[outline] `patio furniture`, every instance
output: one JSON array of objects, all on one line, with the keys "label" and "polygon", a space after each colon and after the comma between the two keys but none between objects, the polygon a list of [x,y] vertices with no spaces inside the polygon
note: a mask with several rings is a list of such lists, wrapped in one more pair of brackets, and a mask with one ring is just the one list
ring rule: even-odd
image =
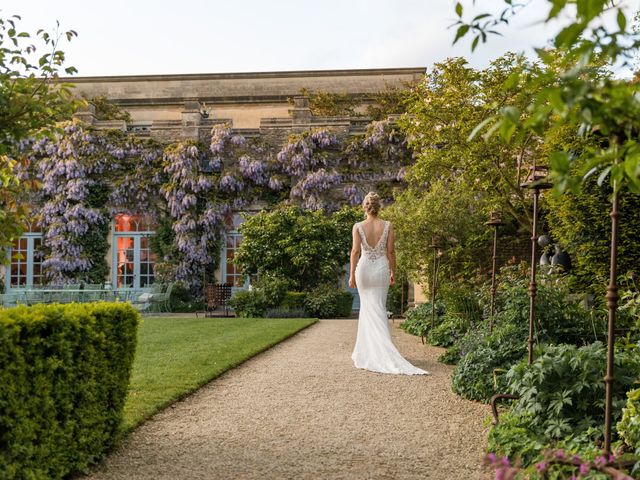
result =
[{"label": "patio furniture", "polygon": [[232,295],[232,284],[205,284],[205,317],[213,317],[216,309],[222,308],[224,312],[224,317],[229,316],[229,301]]},{"label": "patio furniture", "polygon": [[103,284],[84,284],[80,296],[80,301],[85,302],[91,302],[100,301],[103,297]]},{"label": "patio furniture", "polygon": [[160,312],[161,312],[163,308],[165,312],[170,312],[171,308],[170,303],[170,299],[174,284],[175,283],[169,283],[166,288],[166,291],[158,293],[151,293],[151,297],[149,298],[150,306],[150,310]]},{"label": "patio furniture", "polygon": [[0,306],[4,307],[5,308],[9,308],[17,305],[18,303],[19,298],[18,294],[12,293],[7,293],[5,294],[0,294]]},{"label": "patio furniture", "polygon": [[25,303],[30,306],[41,303],[48,303],[45,293],[45,290],[41,289],[34,289],[32,290],[25,290],[24,294],[25,298]]},{"label": "patio furniture", "polygon": [[81,288],[81,284],[69,284],[62,287],[63,290],[68,290],[69,292],[65,294],[64,302],[60,303],[73,302],[79,302],[80,300],[78,290],[82,289]]}]

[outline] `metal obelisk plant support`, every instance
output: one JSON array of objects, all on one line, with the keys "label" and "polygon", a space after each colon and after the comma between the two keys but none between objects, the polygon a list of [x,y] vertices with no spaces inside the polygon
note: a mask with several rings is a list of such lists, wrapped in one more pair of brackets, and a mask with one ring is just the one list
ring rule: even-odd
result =
[{"label": "metal obelisk plant support", "polygon": [[435,318],[436,310],[435,306],[436,292],[436,284],[437,268],[436,264],[438,260],[438,249],[437,238],[434,236],[432,236],[431,244],[430,246],[433,250],[433,262],[432,277],[431,300],[432,305],[431,318],[431,329],[433,329],[435,325]]},{"label": "metal obelisk plant support", "polygon": [[533,212],[532,225],[531,248],[531,266],[529,290],[530,299],[529,318],[528,353],[528,364],[531,365],[533,361],[534,327],[535,325],[537,287],[536,278],[537,256],[537,233],[538,205],[541,190],[550,188],[551,184],[542,181],[547,177],[548,167],[538,166],[534,164],[531,168],[527,181],[520,186],[524,188],[528,188],[533,190]]},{"label": "metal obelisk plant support", "polygon": [[612,199],[611,222],[610,278],[606,296],[608,309],[608,330],[607,353],[607,368],[606,375],[604,379],[605,383],[605,443],[604,449],[607,454],[611,453],[612,402],[614,375],[615,322],[618,297],[617,288],[617,257],[618,235],[619,200],[616,183],[614,185],[614,191]]},{"label": "metal obelisk plant support", "polygon": [[505,225],[501,220],[500,213],[495,211],[491,213],[490,220],[485,224],[494,228],[493,244],[492,265],[491,290],[490,319],[489,327],[491,333],[493,329],[495,310],[495,301],[497,288],[496,279],[497,246],[498,230],[499,227]]}]

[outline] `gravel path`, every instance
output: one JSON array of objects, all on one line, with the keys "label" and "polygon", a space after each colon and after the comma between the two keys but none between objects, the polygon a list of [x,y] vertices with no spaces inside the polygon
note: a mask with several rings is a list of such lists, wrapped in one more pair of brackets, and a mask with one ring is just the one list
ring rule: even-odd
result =
[{"label": "gravel path", "polygon": [[408,335],[394,325],[392,331],[397,347],[410,362],[432,372],[432,376],[408,376],[381,374],[354,369],[350,357],[355,340],[356,320],[324,320],[225,374],[191,396],[160,413],[133,432],[121,447],[91,473],[91,479],[483,479],[492,477],[480,466],[486,437],[483,421],[488,412],[487,406],[459,399],[450,389],[451,368],[436,362],[441,349],[423,346],[418,338]]}]

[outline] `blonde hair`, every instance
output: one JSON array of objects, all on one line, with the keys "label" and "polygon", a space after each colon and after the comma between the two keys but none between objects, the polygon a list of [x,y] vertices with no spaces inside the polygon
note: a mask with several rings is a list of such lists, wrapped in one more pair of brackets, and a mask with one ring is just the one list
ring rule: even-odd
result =
[{"label": "blonde hair", "polygon": [[381,208],[381,198],[377,193],[373,192],[369,192],[365,197],[362,203],[363,208],[365,213],[376,216],[379,212]]}]

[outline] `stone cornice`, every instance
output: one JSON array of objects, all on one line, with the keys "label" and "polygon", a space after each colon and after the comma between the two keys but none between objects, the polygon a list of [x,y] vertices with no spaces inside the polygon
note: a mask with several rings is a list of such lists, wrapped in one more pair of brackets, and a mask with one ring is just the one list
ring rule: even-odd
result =
[{"label": "stone cornice", "polygon": [[210,73],[202,74],[168,74],[146,75],[102,76],[92,76],[60,77],[60,81],[78,84],[83,83],[90,83],[107,82],[111,83],[120,82],[176,81],[203,80],[260,79],[316,77],[362,76],[407,75],[420,75],[426,73],[426,67],[406,67],[400,68],[354,69],[330,70],[273,71],[269,72]]}]

